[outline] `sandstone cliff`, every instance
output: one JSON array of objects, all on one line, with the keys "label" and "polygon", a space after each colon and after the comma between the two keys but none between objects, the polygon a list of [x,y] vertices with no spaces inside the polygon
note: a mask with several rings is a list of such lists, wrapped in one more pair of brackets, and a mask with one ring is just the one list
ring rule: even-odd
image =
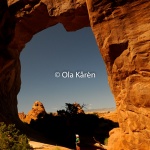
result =
[{"label": "sandstone cliff", "polygon": [[19,54],[27,42],[29,42],[33,35],[42,30],[58,23],[62,23],[67,31],[73,31],[86,26],[91,26],[101,53],[106,65],[108,76],[108,80],[116,101],[119,124],[120,128],[115,131],[111,132],[110,145],[111,146],[110,150],[130,150],[134,149],[141,150],[146,150],[150,149],[150,67],[150,1],[148,0],[78,0],[6,0],[0,0],[0,92],[0,121],[20,123],[19,122],[17,111],[17,93],[19,92],[21,83],[20,76],[20,67]]},{"label": "sandstone cliff", "polygon": [[117,2],[112,5],[112,3],[108,1],[101,1],[103,2],[88,0],[87,4],[89,12],[91,24],[97,42],[100,48],[100,51],[106,64],[108,76],[108,80],[112,91],[115,97],[118,113],[118,118],[120,129],[117,129],[117,136],[112,134],[116,134],[116,132],[111,132],[111,136],[110,140],[112,146],[109,150],[122,149],[129,150],[134,149],[143,150],[150,149],[150,123],[150,109],[150,95],[148,91],[150,90],[150,24],[150,1],[129,1],[127,2],[123,1]]}]

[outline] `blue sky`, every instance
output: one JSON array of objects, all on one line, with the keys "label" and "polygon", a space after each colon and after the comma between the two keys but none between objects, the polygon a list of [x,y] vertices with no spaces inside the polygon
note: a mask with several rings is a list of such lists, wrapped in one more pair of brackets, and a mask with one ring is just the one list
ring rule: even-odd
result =
[{"label": "blue sky", "polygon": [[[44,105],[47,112],[53,112],[57,110],[63,109],[66,103],[72,103],[77,102],[81,104],[86,104],[86,107],[91,109],[115,107],[115,102],[108,85],[107,77],[104,63],[101,57],[99,50],[92,32],[89,27],[84,28],[74,32],[66,32],[66,31],[61,24],[56,25],[40,32],[34,36],[30,42],[26,44],[26,46],[23,50],[20,57],[21,61],[21,77],[22,83],[20,92],[18,95],[18,111],[27,113],[31,108],[35,100],[41,101]],[[95,78],[76,78],[76,72],[82,72],[86,73],[90,72],[95,74]],[[73,78],[63,77],[62,75],[65,71],[74,74]],[[55,77],[56,72],[60,72],[60,77]]]}]

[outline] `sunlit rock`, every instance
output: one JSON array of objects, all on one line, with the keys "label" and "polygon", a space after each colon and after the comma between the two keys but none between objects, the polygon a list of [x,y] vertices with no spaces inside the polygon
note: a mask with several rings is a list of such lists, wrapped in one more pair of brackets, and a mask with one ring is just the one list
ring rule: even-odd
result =
[{"label": "sunlit rock", "polygon": [[[150,96],[149,92],[150,86],[150,14],[149,16],[150,8],[150,0],[138,0],[134,1],[128,0],[114,0],[116,1],[104,0],[101,1],[97,0],[78,0],[74,1],[68,0],[18,0],[0,0],[0,61],[0,121],[19,123],[19,120],[17,110],[17,95],[20,89],[21,82],[20,77],[20,63],[19,56],[21,51],[34,35],[42,30],[43,30],[58,23],[62,23],[67,31],[73,31],[87,26],[91,26],[96,40],[103,58],[105,62],[110,86],[115,98],[117,108],[118,118],[120,128],[109,134],[111,135],[110,140],[115,141],[110,146],[110,150],[131,150],[135,149],[140,150],[146,150],[150,149]],[[118,141],[115,135],[115,132],[118,137]]]}]

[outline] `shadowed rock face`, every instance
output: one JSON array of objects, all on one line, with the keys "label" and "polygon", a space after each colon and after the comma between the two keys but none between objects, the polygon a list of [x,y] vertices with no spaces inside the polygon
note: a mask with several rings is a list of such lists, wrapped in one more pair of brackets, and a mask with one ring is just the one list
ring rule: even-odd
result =
[{"label": "shadowed rock face", "polygon": [[112,131],[109,143],[110,147],[109,150],[122,150],[120,149],[129,150],[135,149],[142,150],[146,150],[150,149],[150,70],[150,4],[150,0],[85,0],[17,0],[0,0],[0,121],[11,122],[19,122],[17,111],[17,94],[20,89],[20,66],[19,55],[26,43],[30,41],[33,35],[44,29],[57,24],[58,23],[62,23],[67,31],[73,31],[87,26],[91,26],[101,53],[105,62],[108,75],[108,80],[116,101],[119,123],[120,128]]}]

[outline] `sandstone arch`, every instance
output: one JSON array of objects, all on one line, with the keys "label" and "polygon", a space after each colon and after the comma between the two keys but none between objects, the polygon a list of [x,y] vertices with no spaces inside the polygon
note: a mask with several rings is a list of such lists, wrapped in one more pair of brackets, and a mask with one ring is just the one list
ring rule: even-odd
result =
[{"label": "sandstone arch", "polygon": [[150,149],[150,88],[150,14],[149,16],[150,8],[150,4],[149,0],[136,0],[132,1],[128,0],[85,0],[28,0],[0,0],[0,121],[13,122],[19,122],[17,111],[17,93],[19,92],[21,83],[20,76],[20,66],[19,55],[22,49],[25,45],[31,39],[33,35],[42,30],[60,22],[63,24],[67,31],[73,31],[81,28],[85,26],[91,26],[102,55],[106,65],[108,76],[108,80],[116,101],[117,109],[119,116],[119,122],[120,128],[111,132],[111,139],[109,143],[110,147],[109,150],[115,150],[119,149],[130,150],[134,149],[141,150],[146,150]]}]

